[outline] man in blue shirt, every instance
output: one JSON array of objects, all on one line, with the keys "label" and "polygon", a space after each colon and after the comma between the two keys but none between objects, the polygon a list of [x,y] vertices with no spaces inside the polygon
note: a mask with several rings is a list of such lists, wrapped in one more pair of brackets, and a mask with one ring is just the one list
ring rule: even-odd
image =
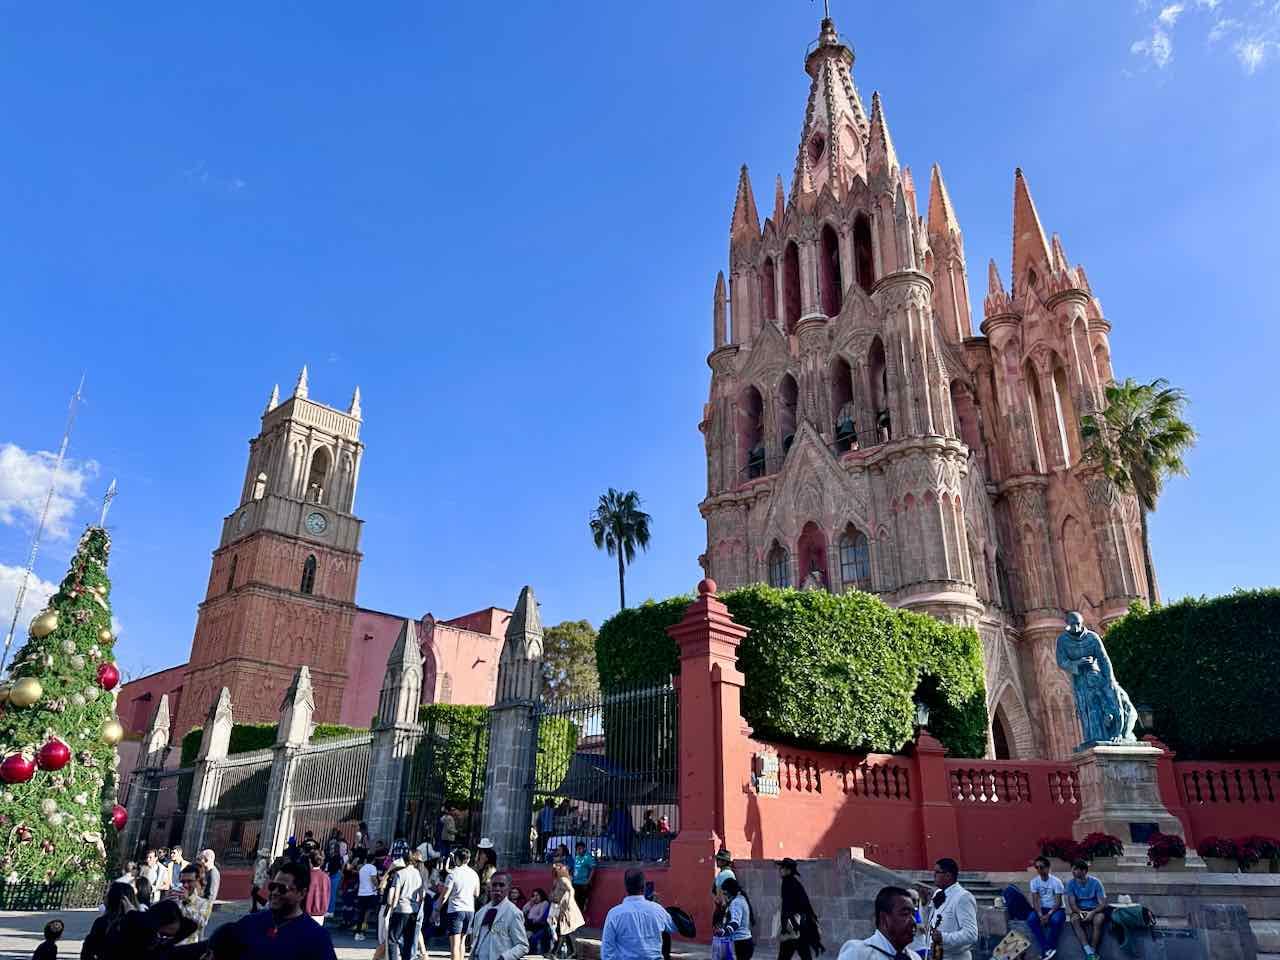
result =
[{"label": "man in blue shirt", "polygon": [[305,865],[286,862],[280,866],[268,886],[268,910],[252,913],[238,921],[237,928],[243,942],[245,960],[337,960],[329,933],[307,914],[303,909],[310,881],[310,868]]},{"label": "man in blue shirt", "polygon": [[573,864],[572,881],[575,899],[580,909],[585,912],[589,893],[590,884],[596,864],[595,858],[588,850],[584,841],[578,841],[575,845],[575,854],[573,858]]},{"label": "man in blue shirt", "polygon": [[1095,877],[1089,876],[1089,862],[1080,858],[1073,863],[1072,878],[1066,885],[1066,897],[1071,925],[1088,959],[1097,956],[1108,917],[1105,891],[1100,881]]},{"label": "man in blue shirt", "polygon": [[665,909],[644,896],[645,878],[642,870],[631,868],[624,875],[624,887],[627,895],[622,902],[609,910],[603,929],[600,952],[601,960],[670,960],[671,933],[676,932],[675,924]]}]

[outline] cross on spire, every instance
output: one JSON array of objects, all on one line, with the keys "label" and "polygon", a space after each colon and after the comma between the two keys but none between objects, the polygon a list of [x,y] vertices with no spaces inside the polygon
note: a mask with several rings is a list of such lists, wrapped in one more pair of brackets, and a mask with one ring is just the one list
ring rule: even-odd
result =
[{"label": "cross on spire", "polygon": [[104,496],[101,513],[99,526],[104,528],[108,511],[112,501],[117,495],[117,482],[113,478]]}]

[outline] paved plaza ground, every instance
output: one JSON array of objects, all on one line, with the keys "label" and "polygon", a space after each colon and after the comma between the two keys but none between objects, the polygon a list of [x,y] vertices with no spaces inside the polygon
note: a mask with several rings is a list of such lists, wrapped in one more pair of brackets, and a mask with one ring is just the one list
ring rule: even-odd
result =
[{"label": "paved plaza ground", "polygon": [[[83,938],[98,914],[98,910],[68,910],[55,913],[0,911],[0,959],[21,958],[28,960],[41,939],[44,924],[54,916],[62,918],[67,928],[59,947],[59,958],[79,958]],[[373,954],[376,941],[355,942],[348,933],[334,931],[334,941],[337,955],[340,960],[368,960]],[[233,921],[244,915],[244,911],[228,904],[221,906],[214,914],[210,929],[222,923]],[[430,957],[448,957],[447,950],[430,950]]]}]

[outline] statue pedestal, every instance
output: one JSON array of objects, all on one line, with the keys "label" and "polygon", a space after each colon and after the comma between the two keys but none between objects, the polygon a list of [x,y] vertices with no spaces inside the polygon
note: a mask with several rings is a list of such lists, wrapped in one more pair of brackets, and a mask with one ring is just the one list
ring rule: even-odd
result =
[{"label": "statue pedestal", "polygon": [[[1185,838],[1183,824],[1164,806],[1158,786],[1157,764],[1163,753],[1159,748],[1145,742],[1097,744],[1077,753],[1074,759],[1079,781],[1081,803],[1080,812],[1072,827],[1073,836],[1077,841],[1092,833],[1106,833],[1120,838],[1124,844],[1124,853],[1116,861],[1116,869],[1148,869],[1146,838],[1152,830]],[[1185,869],[1202,870],[1207,867],[1193,849],[1188,849]]]}]

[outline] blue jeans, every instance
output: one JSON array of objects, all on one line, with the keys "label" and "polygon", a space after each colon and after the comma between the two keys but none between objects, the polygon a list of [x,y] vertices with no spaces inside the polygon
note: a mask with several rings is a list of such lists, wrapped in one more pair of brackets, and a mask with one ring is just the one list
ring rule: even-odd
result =
[{"label": "blue jeans", "polygon": [[1028,926],[1032,935],[1036,941],[1042,955],[1050,949],[1055,949],[1066,923],[1065,911],[1060,907],[1052,911],[1046,921],[1042,921],[1038,914],[1033,912],[1027,919]]},{"label": "blue jeans", "polygon": [[335,914],[341,876],[341,872],[336,872],[329,875],[330,879],[331,889],[327,913],[331,914]]}]

